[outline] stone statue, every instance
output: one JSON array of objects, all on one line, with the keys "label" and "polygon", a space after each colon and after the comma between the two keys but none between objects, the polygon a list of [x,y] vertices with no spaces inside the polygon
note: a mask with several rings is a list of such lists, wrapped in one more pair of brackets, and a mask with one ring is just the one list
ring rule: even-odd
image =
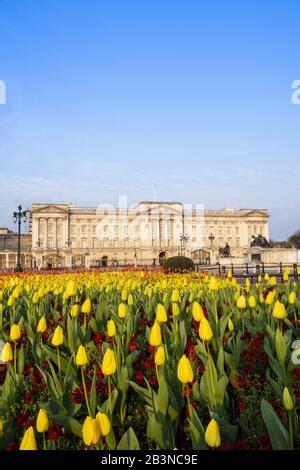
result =
[{"label": "stone statue", "polygon": [[225,246],[226,247],[219,247],[219,253],[220,257],[222,257],[227,258],[231,256],[230,246],[227,242]]},{"label": "stone statue", "polygon": [[271,246],[271,245],[265,237],[261,234],[260,234],[256,236],[254,235],[252,235],[252,239],[253,239],[250,245],[252,247],[259,246],[257,247],[266,248],[270,248]]}]

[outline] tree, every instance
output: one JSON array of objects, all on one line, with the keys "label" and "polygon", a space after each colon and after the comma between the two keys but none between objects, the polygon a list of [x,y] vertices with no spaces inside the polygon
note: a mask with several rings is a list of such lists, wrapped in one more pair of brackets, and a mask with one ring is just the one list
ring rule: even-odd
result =
[{"label": "tree", "polygon": [[300,248],[300,230],[297,230],[293,235],[288,238],[288,242],[292,245],[297,248]]}]

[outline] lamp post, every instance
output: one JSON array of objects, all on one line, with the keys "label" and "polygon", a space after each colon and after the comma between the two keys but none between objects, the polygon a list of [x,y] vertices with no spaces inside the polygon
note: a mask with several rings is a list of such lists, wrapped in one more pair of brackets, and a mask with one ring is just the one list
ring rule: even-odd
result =
[{"label": "lamp post", "polygon": [[189,237],[183,234],[181,234],[180,237],[180,253],[182,257],[185,241],[186,243],[189,239]]},{"label": "lamp post", "polygon": [[211,244],[211,249],[212,247],[212,245],[215,238],[213,234],[211,233],[209,237],[207,238],[209,239]]},{"label": "lamp post", "polygon": [[20,204],[18,207],[18,211],[13,213],[13,219],[14,223],[18,223],[18,235],[17,256],[17,264],[15,270],[15,272],[22,272],[23,270],[21,264],[21,221],[25,222],[27,220],[27,216],[26,211],[22,211],[22,207]]}]

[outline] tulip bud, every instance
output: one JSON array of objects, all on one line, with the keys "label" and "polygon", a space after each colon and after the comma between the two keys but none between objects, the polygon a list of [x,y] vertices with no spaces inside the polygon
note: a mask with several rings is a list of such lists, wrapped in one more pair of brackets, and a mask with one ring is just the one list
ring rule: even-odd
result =
[{"label": "tulip bud", "polygon": [[256,300],[254,296],[255,295],[251,295],[248,300],[249,307],[251,308],[255,308],[256,306]]},{"label": "tulip bud", "polygon": [[158,346],[161,344],[162,340],[161,333],[161,329],[159,323],[156,321],[155,321],[150,331],[150,333],[149,342],[151,346]]},{"label": "tulip bud", "polygon": [[96,421],[97,421],[100,428],[101,437],[102,436],[106,436],[110,433],[111,427],[111,425],[109,419],[106,414],[99,412],[98,412],[96,416]]},{"label": "tulip bud", "polygon": [[167,315],[165,309],[165,308],[162,304],[158,303],[157,305],[156,312],[156,321],[160,323],[168,322],[167,321]]},{"label": "tulip bud", "polygon": [[275,276],[272,276],[269,281],[269,285],[274,287],[275,286],[277,285],[277,281]]},{"label": "tulip bud", "polygon": [[213,335],[213,333],[209,323],[207,319],[203,316],[199,326],[199,335],[201,340],[204,341],[209,341],[212,339]]},{"label": "tulip bud", "polygon": [[228,271],[227,278],[230,279],[232,278],[232,272],[230,271]]},{"label": "tulip bud", "polygon": [[220,446],[221,442],[219,427],[218,423],[213,419],[212,419],[208,425],[205,434],[205,440],[208,446],[214,448],[216,448]]},{"label": "tulip bud", "polygon": [[262,294],[261,293],[259,297],[259,301],[262,305],[265,301],[265,300]]},{"label": "tulip bud", "polygon": [[275,296],[275,292],[273,291],[269,291],[271,292],[268,292],[265,302],[267,305],[271,305],[273,303]]},{"label": "tulip bud", "polygon": [[113,319],[110,319],[107,324],[107,334],[110,338],[111,337],[115,336],[116,332],[116,327],[115,323]]},{"label": "tulip bud", "polygon": [[95,424],[93,420],[89,415],[85,420],[82,427],[82,435],[84,442],[87,446],[90,446],[92,443],[94,437],[95,431]]},{"label": "tulip bud", "polygon": [[71,312],[70,312],[72,317],[74,318],[77,317],[77,316],[79,312],[79,305],[77,304],[73,304],[73,306],[71,308]]},{"label": "tulip bud", "polygon": [[37,327],[37,332],[40,333],[44,333],[46,331],[47,327],[47,325],[46,320],[44,314],[39,321]]},{"label": "tulip bud", "polygon": [[296,300],[296,294],[293,290],[292,292],[290,292],[288,299],[288,303],[292,305],[295,304]]},{"label": "tulip bud", "polygon": [[189,359],[184,354],[179,361],[177,371],[177,376],[180,382],[184,384],[191,383],[193,382],[194,375],[193,372]]},{"label": "tulip bud", "polygon": [[126,316],[127,310],[126,305],[124,303],[120,303],[118,309],[118,314],[119,318],[124,318]]},{"label": "tulip bud", "polygon": [[32,300],[33,304],[37,304],[39,300],[39,297],[37,292],[35,292],[32,298]]},{"label": "tulip bud", "polygon": [[66,293],[67,297],[70,297],[76,295],[76,291],[75,284],[73,280],[69,280],[67,285],[65,293]]},{"label": "tulip bud", "polygon": [[277,300],[274,306],[273,311],[273,317],[279,320],[283,320],[287,315],[284,304]]},{"label": "tulip bud", "polygon": [[13,360],[13,351],[11,346],[10,343],[6,342],[2,350],[2,356],[1,358],[3,363],[7,363]]},{"label": "tulip bud", "polygon": [[34,430],[32,426],[30,426],[25,432],[22,440],[20,445],[20,449],[18,449],[22,451],[33,450],[37,450],[37,446],[35,437]]},{"label": "tulip bud", "polygon": [[84,346],[82,345],[80,345],[77,352],[75,360],[76,364],[78,367],[87,365],[88,363],[88,359],[86,351]]},{"label": "tulip bud", "polygon": [[175,317],[179,316],[180,312],[180,310],[178,304],[179,303],[172,303],[172,313],[174,317],[175,315]]},{"label": "tulip bud", "polygon": [[163,365],[165,361],[165,353],[164,348],[163,346],[159,346],[155,354],[155,364],[158,366]]},{"label": "tulip bud", "polygon": [[0,302],[4,301],[3,300],[3,292],[4,291],[0,290]]},{"label": "tulip bud", "polygon": [[233,332],[234,330],[234,325],[231,319],[229,317],[228,323],[228,327],[230,332]]},{"label": "tulip bud", "polygon": [[126,302],[128,295],[128,293],[126,289],[123,289],[122,291],[121,298],[122,302]]},{"label": "tulip bud", "polygon": [[8,298],[7,305],[9,307],[11,307],[14,303],[14,299],[12,295]]},{"label": "tulip bud", "polygon": [[177,289],[176,289],[172,291],[171,301],[174,302],[179,302],[180,300],[180,298],[179,293]]},{"label": "tulip bud", "polygon": [[283,404],[285,408],[287,411],[291,411],[293,410],[294,406],[293,400],[287,387],[284,387],[283,396]]},{"label": "tulip bud", "polygon": [[91,311],[91,302],[89,298],[85,300],[83,304],[81,309],[82,313],[87,314],[89,314]]},{"label": "tulip bud", "polygon": [[239,309],[245,309],[246,307],[246,299],[244,295],[240,295],[238,299],[237,300],[237,304],[236,304]]},{"label": "tulip bud", "polygon": [[4,428],[3,423],[3,419],[0,415],[0,436],[3,431],[3,426]]},{"label": "tulip bud", "polygon": [[49,422],[48,418],[47,411],[43,409],[40,409],[38,415],[36,425],[37,430],[39,433],[43,433],[47,431],[49,427]]},{"label": "tulip bud", "polygon": [[259,284],[260,282],[261,284],[262,278],[262,277],[260,274],[257,279]]},{"label": "tulip bud", "polygon": [[109,347],[105,352],[102,364],[102,370],[103,374],[109,376],[115,373],[116,369],[116,364],[115,353]]},{"label": "tulip bud", "polygon": [[203,310],[200,304],[196,301],[194,303],[193,301],[192,311],[192,315],[194,320],[198,322],[200,322],[204,316]]},{"label": "tulip bud", "polygon": [[132,294],[129,294],[127,302],[129,306],[133,305],[134,301]]},{"label": "tulip bud", "polygon": [[15,341],[14,342],[19,340],[21,336],[21,332],[20,328],[18,324],[14,324],[11,326],[10,333],[10,337],[11,341]]},{"label": "tulip bud", "polygon": [[63,342],[63,331],[60,325],[58,325],[55,330],[52,339],[52,346],[56,347],[60,346]]}]

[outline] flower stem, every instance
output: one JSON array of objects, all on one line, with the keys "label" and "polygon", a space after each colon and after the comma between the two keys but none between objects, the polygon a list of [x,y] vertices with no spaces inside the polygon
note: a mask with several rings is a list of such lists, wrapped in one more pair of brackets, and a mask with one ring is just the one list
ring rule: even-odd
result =
[{"label": "flower stem", "polygon": [[158,386],[160,385],[159,376],[158,368],[157,364],[155,364],[156,376],[157,376]]},{"label": "flower stem", "polygon": [[87,394],[87,392],[85,380],[83,368],[82,366],[81,368],[82,381],[84,392],[85,398],[88,411],[90,417],[92,417],[92,415],[91,411]]},{"label": "flower stem", "polygon": [[16,375],[17,363],[17,352],[16,341],[14,344],[14,372]]},{"label": "flower stem", "polygon": [[45,433],[44,431],[43,434],[43,446],[44,450],[47,450],[46,442]]},{"label": "flower stem", "polygon": [[61,385],[61,365],[60,358],[59,347],[57,347],[57,359],[58,363],[59,379]]},{"label": "flower stem", "polygon": [[110,410],[112,416],[112,404],[111,393],[111,389],[110,376],[108,376],[108,384],[109,398]]},{"label": "flower stem", "polygon": [[289,419],[289,427],[290,441],[291,447],[293,450],[294,446],[293,431],[292,416],[292,412],[290,412],[288,413]]}]

